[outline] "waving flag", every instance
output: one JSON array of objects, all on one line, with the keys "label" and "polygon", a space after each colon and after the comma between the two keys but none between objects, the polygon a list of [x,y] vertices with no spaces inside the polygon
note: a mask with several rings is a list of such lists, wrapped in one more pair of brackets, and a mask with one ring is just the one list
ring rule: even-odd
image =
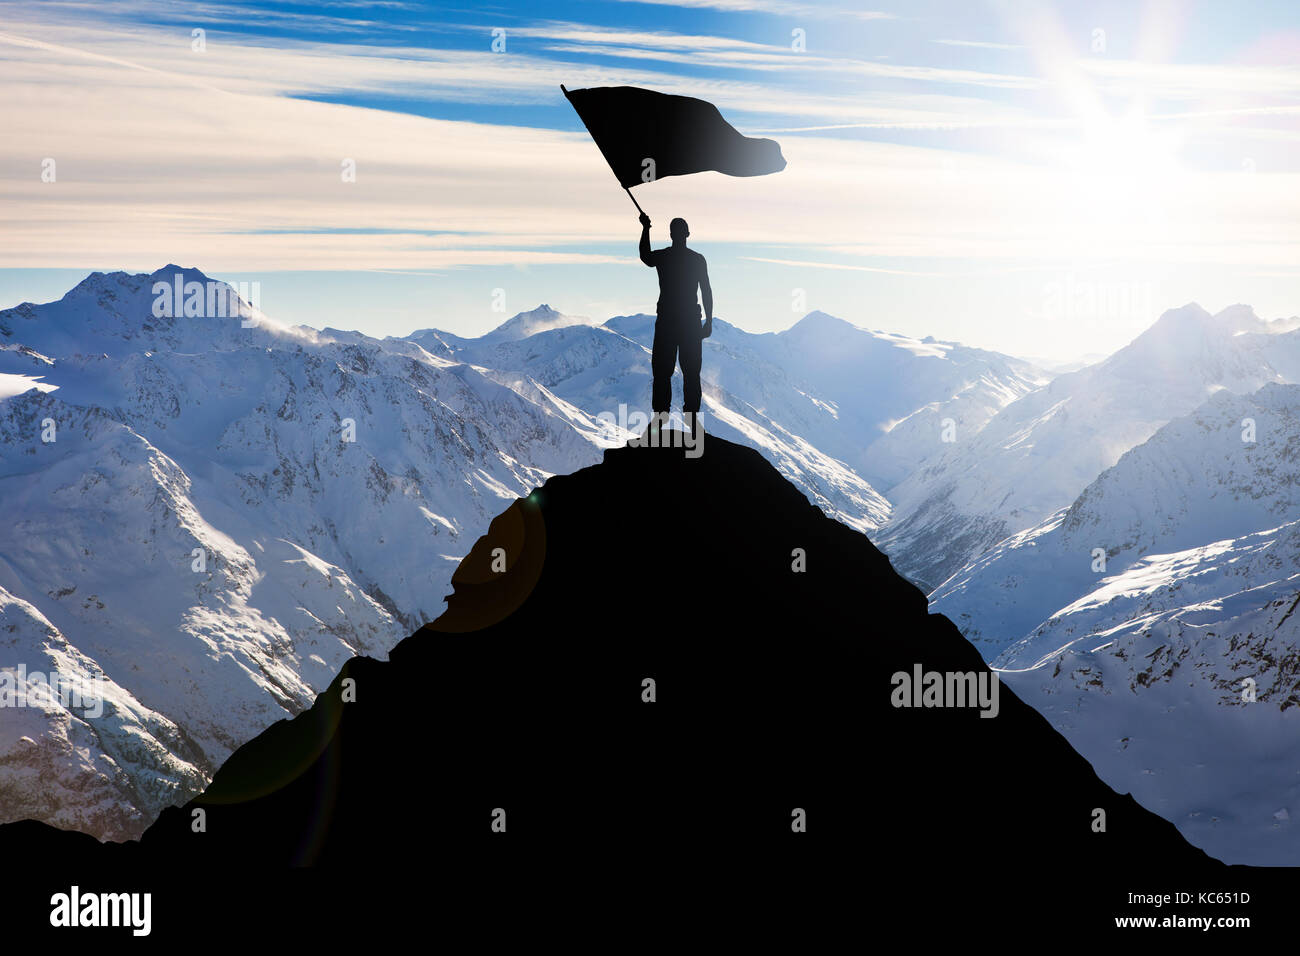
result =
[{"label": "waving flag", "polygon": [[703,100],[628,86],[591,88],[572,91],[562,88],[624,189],[655,179],[712,170],[733,176],[757,176],[781,171],[787,165],[778,144],[774,140],[745,137],[727,122],[714,105]]}]

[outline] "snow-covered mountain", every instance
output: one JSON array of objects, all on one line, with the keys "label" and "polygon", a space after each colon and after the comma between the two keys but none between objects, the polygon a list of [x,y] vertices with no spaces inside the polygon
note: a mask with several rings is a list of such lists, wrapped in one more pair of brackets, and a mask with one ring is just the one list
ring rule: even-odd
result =
[{"label": "snow-covered mountain", "polygon": [[[523,394],[532,395],[539,387],[592,416],[639,433],[648,414],[651,390],[649,332],[644,342],[638,340],[640,329],[631,329],[617,318],[597,328],[581,325],[548,330],[522,340],[491,336],[461,342],[451,355],[484,370],[490,377]],[[754,386],[739,396],[716,384],[717,348],[705,348],[704,411],[709,433],[755,446],[825,512],[864,532],[878,527],[888,519],[889,503],[874,487],[842,461],[837,460],[799,430],[806,423],[770,413],[750,400],[763,387],[770,387],[773,394],[799,396],[794,388],[781,388],[782,370],[767,365],[754,371],[748,384]],[[736,330],[715,320],[714,339]],[[680,407],[680,376],[674,378],[674,407]],[[638,332],[634,338],[619,330]]]},{"label": "snow-covered mountain", "polygon": [[1001,354],[926,337],[921,340],[883,331],[867,331],[821,312],[813,312],[783,333],[747,338],[752,350],[786,371],[793,381],[806,384],[823,404],[834,410],[834,419],[823,420],[824,432],[817,442],[848,463],[888,494],[895,485],[945,449],[945,426],[950,422],[956,434],[979,432],[1002,407],[1044,385],[1051,377],[1026,362]]},{"label": "snow-covered mountain", "polygon": [[[713,335],[706,341],[703,367],[704,409],[712,433],[756,447],[828,514],[859,530],[872,531],[888,519],[890,504],[879,492],[940,452],[945,421],[951,419],[959,429],[978,430],[1007,403],[1046,383],[1048,377],[1027,363],[1000,354],[953,344],[865,330],[824,313],[812,312],[783,333],[753,334],[715,318]],[[492,335],[469,341],[435,330],[423,330],[408,338],[446,348],[444,354],[495,371],[500,381],[525,390],[529,380],[592,414],[618,418],[621,408],[648,412],[654,316],[642,314],[612,318],[599,327],[573,325],[520,339]],[[680,377],[674,377],[674,407],[681,406]]]},{"label": "snow-covered mountain", "polygon": [[488,344],[517,341],[547,331],[575,326],[590,326],[602,324],[588,317],[563,314],[553,309],[547,304],[543,304],[534,309],[516,314],[491,331],[476,339],[468,339],[434,329],[419,330],[405,337],[425,345],[435,354],[449,354],[469,343]]},{"label": "snow-covered mountain", "polygon": [[208,282],[200,273],[168,266],[153,275],[93,274],[57,303],[0,311],[0,333],[13,348],[0,355],[8,374],[40,375],[50,394],[34,389],[0,402],[0,594],[8,627],[0,641],[0,668],[45,671],[56,660],[106,676],[114,690],[102,715],[92,719],[52,704],[41,713],[0,707],[0,811],[6,819],[30,815],[114,839],[138,833],[164,805],[187,798],[240,743],[310,702],[352,654],[379,654],[441,611],[455,564],[502,506],[552,475],[598,461],[602,426],[580,412],[525,398],[471,366],[435,358],[412,343],[393,344],[274,328],[233,297],[220,317],[154,315],[154,282]]},{"label": "snow-covered mountain", "polygon": [[954,620],[1016,691],[1053,721],[1108,782],[1177,824],[1191,841],[1226,861],[1293,865],[1300,861],[1300,832],[1291,821],[1300,811],[1300,587],[1300,385],[1270,384],[1247,396],[1220,391],[1191,414],[1170,422],[1093,481],[1072,504],[1033,528],[1006,540],[955,575],[933,594],[931,609]]},{"label": "snow-covered mountain", "polygon": [[[169,266],[152,275],[93,274],[58,302],[0,310],[0,694],[27,699],[28,707],[0,706],[0,820],[30,817],[116,839],[138,834],[163,808],[198,791],[231,751],[276,720],[300,711],[354,653],[379,655],[442,610],[453,567],[506,503],[555,474],[579,470],[640,429],[635,412],[647,412],[654,317],[637,314],[597,322],[539,307],[474,340],[434,329],[381,340],[345,330],[282,329],[201,272]],[[1300,339],[1293,320],[1266,324],[1241,305],[1212,316],[1192,304],[1172,311],[1110,359],[1054,379],[1028,362],[964,346],[873,331],[815,312],[781,333],[751,334],[718,319],[705,346],[705,426],[709,433],[755,447],[830,516],[881,539],[894,564],[917,580],[942,584],[932,599],[1113,784],[1179,824],[1190,839],[1224,859],[1295,862],[1289,819],[1299,811],[1293,747],[1300,702],[1300,506],[1298,480]],[[98,687],[103,709],[40,695],[41,673]],[[156,283],[207,291],[207,301],[159,311]],[[1241,702],[1243,678],[1255,680],[1256,702]]]},{"label": "snow-covered mountain", "polygon": [[[647,410],[652,316],[619,317],[600,325],[541,306],[474,340],[433,329],[380,341],[356,332],[277,327],[226,286],[195,270],[168,266],[151,275],[93,274],[57,302],[0,310],[0,613],[0,669],[27,699],[17,668],[99,683],[103,713],[57,700],[0,709],[0,820],[33,817],[116,840],[136,834],[166,806],[200,789],[233,748],[305,705],[358,651],[378,656],[441,610],[454,564],[509,499],[526,494],[549,474],[573,472],[628,438],[626,410]],[[719,321],[706,347],[706,429],[754,445],[830,515],[865,531],[886,521],[890,505],[859,470],[879,460],[881,475],[902,474],[909,455],[931,454],[891,435],[949,415],[974,426],[1042,379],[1030,365],[994,353],[867,331],[816,313],[783,334],[754,336]]]},{"label": "snow-covered mountain", "polygon": [[[705,379],[724,392],[743,397],[751,406],[847,464],[883,493],[943,449],[944,419],[952,419],[958,429],[978,432],[1003,406],[1045,384],[1050,377],[1028,363],[1009,356],[952,343],[865,329],[815,310],[781,333],[753,334],[715,320],[713,336],[706,341]],[[607,323],[647,347],[653,342],[653,316],[618,317]]]},{"label": "snow-covered mountain", "polygon": [[1043,387],[1003,407],[979,432],[957,432],[957,439],[936,461],[924,464],[888,492],[895,509],[880,541],[902,572],[930,591],[960,568],[1010,535],[1032,527],[1055,511],[1068,505],[1097,475],[1171,419],[1189,413],[1217,390],[1249,393],[1270,382],[1300,382],[1300,332],[1287,330],[1290,323],[1264,323],[1246,306],[1233,306],[1213,316],[1193,303],[1165,313],[1151,328],[1103,362],[1056,378]]}]

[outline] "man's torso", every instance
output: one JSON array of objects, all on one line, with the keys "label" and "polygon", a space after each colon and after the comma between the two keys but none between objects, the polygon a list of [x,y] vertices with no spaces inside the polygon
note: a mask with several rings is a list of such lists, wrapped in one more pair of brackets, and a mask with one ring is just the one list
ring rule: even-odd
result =
[{"label": "man's torso", "polygon": [[658,272],[660,294],[657,307],[659,316],[676,318],[687,315],[699,319],[697,292],[703,271],[703,256],[688,248],[671,246],[652,252],[652,261]]}]

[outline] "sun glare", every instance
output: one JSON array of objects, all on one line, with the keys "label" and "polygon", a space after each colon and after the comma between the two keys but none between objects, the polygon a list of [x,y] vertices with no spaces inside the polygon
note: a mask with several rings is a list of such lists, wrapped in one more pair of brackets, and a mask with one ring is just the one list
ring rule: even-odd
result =
[{"label": "sun glare", "polygon": [[1155,128],[1139,110],[1118,117],[1103,113],[1095,113],[1064,138],[1059,161],[1049,175],[1057,181],[1062,202],[1057,223],[1057,240],[1072,254],[1099,254],[1118,238],[1154,240],[1166,239],[1167,208],[1180,191],[1184,173],[1178,158],[1180,144],[1174,134]]}]

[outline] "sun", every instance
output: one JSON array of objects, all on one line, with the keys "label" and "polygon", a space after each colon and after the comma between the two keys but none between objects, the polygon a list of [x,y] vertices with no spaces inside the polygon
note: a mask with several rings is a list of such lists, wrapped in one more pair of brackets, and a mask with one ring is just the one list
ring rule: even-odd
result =
[{"label": "sun", "polygon": [[1120,117],[1100,113],[1083,120],[1080,134],[1067,153],[1069,174],[1077,187],[1087,191],[1092,199],[1107,200],[1109,193],[1122,200],[1134,200],[1155,186],[1177,177],[1181,171],[1178,155],[1180,143],[1176,133],[1157,129],[1141,110],[1133,110]]},{"label": "sun", "polygon": [[1054,211],[1056,240],[1073,254],[1095,254],[1115,245],[1116,240],[1161,242],[1170,239],[1170,214],[1186,186],[1185,171],[1179,159],[1181,144],[1178,134],[1163,128],[1136,109],[1117,116],[1099,110],[1070,126],[1059,145],[1058,159],[1048,173],[1060,202]]}]

